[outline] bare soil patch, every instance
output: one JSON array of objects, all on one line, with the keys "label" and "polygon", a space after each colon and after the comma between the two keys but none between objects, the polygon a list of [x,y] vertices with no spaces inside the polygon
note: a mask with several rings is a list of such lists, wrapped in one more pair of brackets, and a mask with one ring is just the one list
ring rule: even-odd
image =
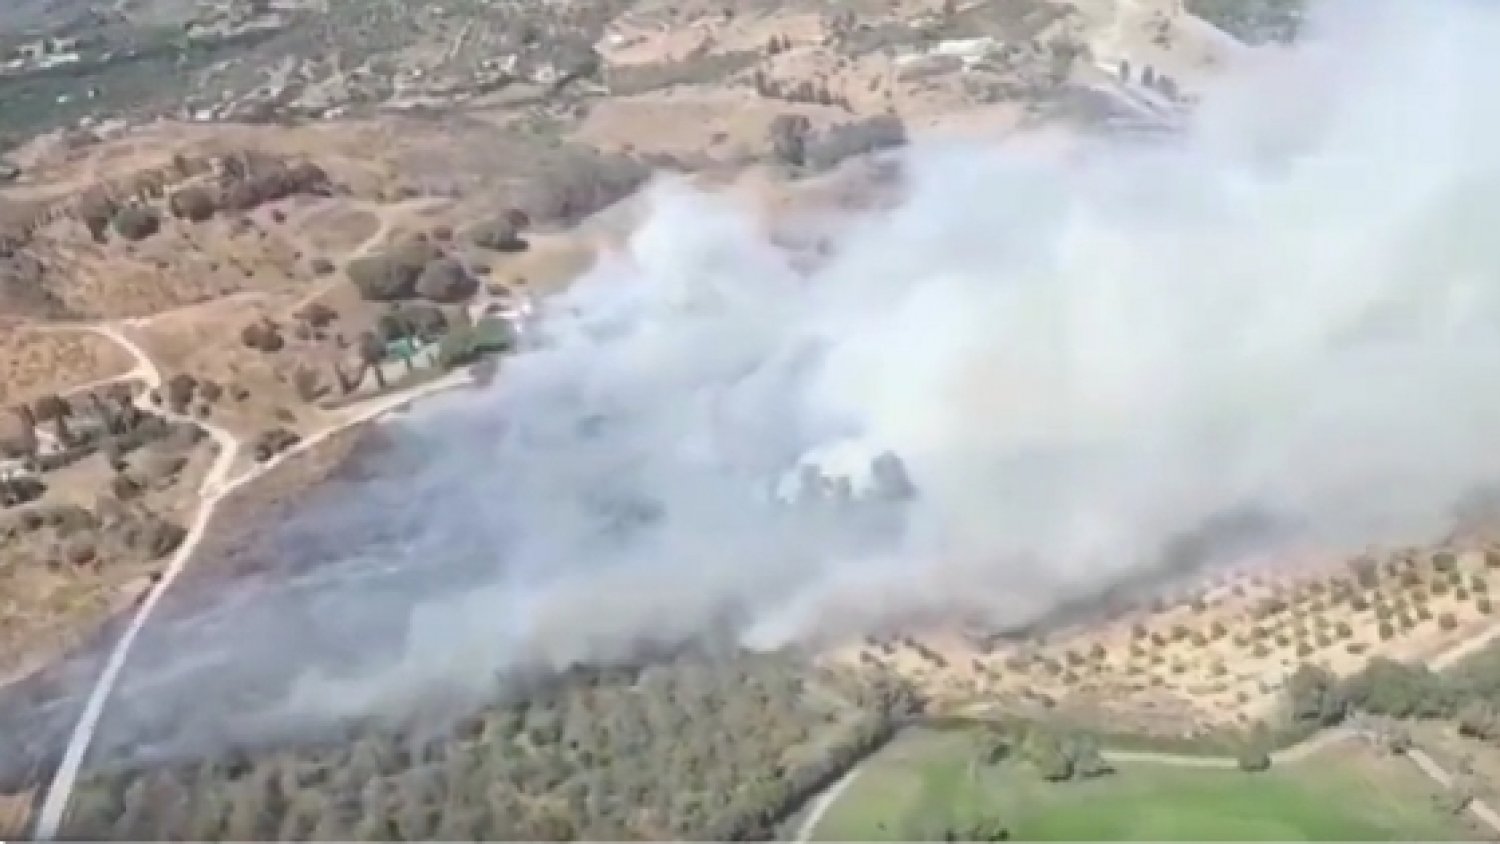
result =
[{"label": "bare soil patch", "polygon": [[131,370],[133,361],[129,354],[108,339],[87,331],[61,330],[42,331],[0,328],[0,405],[12,405],[33,401],[44,395],[65,392],[71,388],[123,375]]}]

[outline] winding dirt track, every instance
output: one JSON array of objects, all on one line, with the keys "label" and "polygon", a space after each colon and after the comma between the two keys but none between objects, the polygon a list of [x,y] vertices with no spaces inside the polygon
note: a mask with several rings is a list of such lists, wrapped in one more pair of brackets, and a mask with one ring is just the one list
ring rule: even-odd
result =
[{"label": "winding dirt track", "polygon": [[[203,538],[219,503],[237,489],[254,481],[279,464],[314,447],[346,429],[374,419],[422,396],[473,382],[466,371],[456,371],[412,389],[349,406],[339,422],[301,441],[295,446],[231,479],[229,475],[242,444],[228,431],[204,420],[189,418],[154,408],[153,412],[194,423],[206,430],[219,446],[216,458],[201,487],[202,502],[185,538],[114,647],[105,666],[88,697],[80,718],[71,734],[62,760],[49,786],[32,834],[37,841],[55,839],[84,759],[109,698],[128,659],[136,639],[150,619],[160,601],[186,567]],[[126,349],[137,361],[136,367],[120,379],[143,379],[150,388],[159,388],[163,380],[159,369],[142,348],[126,335],[117,324],[76,325],[110,339]]]}]

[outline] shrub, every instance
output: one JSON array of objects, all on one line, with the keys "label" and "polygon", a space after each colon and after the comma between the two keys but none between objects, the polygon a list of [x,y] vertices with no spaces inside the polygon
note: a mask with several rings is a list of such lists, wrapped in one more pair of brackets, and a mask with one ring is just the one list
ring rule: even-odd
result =
[{"label": "shrub", "polygon": [[1261,747],[1246,747],[1237,754],[1237,764],[1240,769],[1247,772],[1262,772],[1267,770],[1271,767],[1272,761],[1270,755]]},{"label": "shrub", "polygon": [[384,253],[358,258],[348,264],[345,270],[363,298],[370,301],[395,301],[412,298],[424,269],[429,263],[441,257],[441,253],[429,244],[419,241],[413,241]]},{"label": "shrub", "polygon": [[284,348],[285,342],[276,326],[267,322],[256,322],[243,327],[241,334],[241,342],[247,347],[267,353],[274,353]]},{"label": "shrub", "polygon": [[1440,628],[1446,631],[1450,631],[1456,629],[1458,625],[1457,620],[1453,614],[1444,612],[1438,618],[1438,623]]},{"label": "shrub", "polygon": [[333,308],[325,303],[318,301],[309,303],[300,310],[298,316],[315,329],[325,328],[338,318],[338,312]]},{"label": "shrub", "polygon": [[160,228],[160,220],[157,214],[148,208],[132,205],[118,210],[113,219],[113,227],[120,236],[131,242],[141,241],[155,234]]},{"label": "shrub", "polygon": [[524,215],[505,214],[476,224],[468,230],[467,237],[475,246],[495,251],[515,252],[524,250],[528,245],[520,236]]},{"label": "shrub", "polygon": [[811,122],[806,116],[797,114],[782,114],[774,118],[768,128],[769,141],[773,158],[782,163],[793,166],[803,166],[806,162],[807,143],[812,134]]},{"label": "shrub", "polygon": [[416,292],[430,301],[444,303],[457,303],[470,298],[478,289],[478,282],[459,261],[449,258],[441,258],[426,265],[416,283]]},{"label": "shrub", "polygon": [[606,154],[588,148],[569,148],[563,150],[557,159],[547,164],[534,180],[527,183],[523,200],[520,204],[529,220],[570,225],[610,206],[634,192],[646,181],[651,169],[641,161],[626,155]]},{"label": "shrub", "polygon": [[807,165],[814,171],[830,170],[849,158],[903,146],[907,143],[907,134],[903,120],[893,115],[880,115],[833,127],[807,145],[805,156]]},{"label": "shrub", "polygon": [[217,202],[213,193],[203,186],[190,186],[175,192],[169,200],[169,208],[173,216],[193,222],[202,222],[211,219],[217,210]]}]

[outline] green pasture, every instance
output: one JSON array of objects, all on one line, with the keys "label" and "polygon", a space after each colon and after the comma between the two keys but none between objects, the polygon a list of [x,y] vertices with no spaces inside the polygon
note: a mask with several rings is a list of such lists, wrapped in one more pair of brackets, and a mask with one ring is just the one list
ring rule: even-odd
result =
[{"label": "green pasture", "polygon": [[814,840],[907,840],[966,818],[999,817],[1014,840],[1061,841],[1142,841],[1146,840],[1257,841],[1453,840],[1469,839],[1461,820],[1444,812],[1434,799],[1436,787],[1402,759],[1382,758],[1358,746],[1332,747],[1304,760],[1259,773],[1153,763],[1120,764],[1116,773],[1092,780],[1055,783],[1044,782],[1024,762],[976,763],[977,738],[970,732],[909,731],[870,760],[819,821]]}]

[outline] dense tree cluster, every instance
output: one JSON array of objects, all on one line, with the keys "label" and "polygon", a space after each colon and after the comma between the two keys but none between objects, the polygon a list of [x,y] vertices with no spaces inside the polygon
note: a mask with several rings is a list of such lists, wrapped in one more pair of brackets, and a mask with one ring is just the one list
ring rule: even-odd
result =
[{"label": "dense tree cluster", "polygon": [[1455,719],[1462,731],[1480,738],[1500,738],[1500,647],[1489,646],[1452,670],[1439,674],[1418,663],[1405,663],[1382,657],[1372,658],[1362,670],[1340,681],[1321,669],[1305,666],[1297,671],[1286,686],[1287,714],[1293,726],[1309,730],[1338,723],[1354,712],[1394,719]]},{"label": "dense tree cluster", "polygon": [[66,833],[72,837],[407,840],[432,839],[547,840],[649,838],[740,840],[770,838],[776,823],[885,741],[910,707],[909,693],[891,680],[868,681],[813,668],[792,655],[693,655],[640,667],[571,671],[520,696],[514,693],[445,729],[368,729],[339,745],[239,752],[208,760],[107,771],[80,785]]},{"label": "dense tree cluster", "polygon": [[358,289],[364,299],[371,301],[392,302],[414,298],[418,292],[418,284],[427,266],[446,257],[440,249],[424,239],[412,239],[381,253],[358,258],[347,264],[346,271],[351,281]]},{"label": "dense tree cluster", "polygon": [[160,229],[160,217],[156,212],[147,207],[136,205],[129,205],[119,210],[113,217],[113,226],[119,235],[129,241],[141,241],[157,233]]},{"label": "dense tree cluster", "polygon": [[467,233],[468,238],[473,244],[482,248],[497,251],[511,252],[524,251],[528,244],[520,235],[529,224],[528,215],[518,209],[512,209],[502,214],[475,224]]},{"label": "dense tree cluster", "polygon": [[1308,0],[1187,0],[1186,7],[1189,12],[1210,22],[1241,40],[1254,45],[1272,42],[1288,43],[1294,40],[1300,31]]},{"label": "dense tree cluster", "polygon": [[535,178],[525,183],[518,206],[529,221],[545,224],[571,225],[618,202],[636,191],[650,176],[652,170],[646,162],[628,155],[602,152],[590,148],[565,147],[559,150],[555,158],[542,164]]},{"label": "dense tree cluster", "polygon": [[795,167],[804,167],[813,172],[823,172],[834,168],[849,158],[904,146],[907,142],[906,127],[899,117],[888,115],[875,116],[833,126],[820,134],[805,115],[785,114],[774,118],[768,129],[771,152],[776,161]]}]

